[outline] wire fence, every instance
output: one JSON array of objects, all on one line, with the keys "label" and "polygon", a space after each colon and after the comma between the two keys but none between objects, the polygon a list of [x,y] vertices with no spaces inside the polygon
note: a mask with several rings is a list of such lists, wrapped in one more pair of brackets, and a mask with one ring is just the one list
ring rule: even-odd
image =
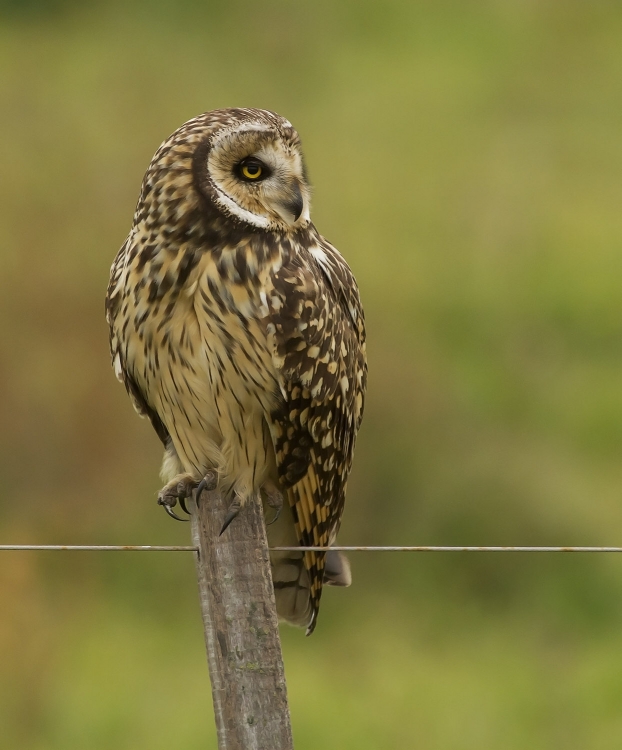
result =
[{"label": "wire fence", "polygon": [[[209,669],[213,688],[215,718],[220,747],[292,747],[289,712],[275,601],[271,593],[269,563],[264,554],[257,556],[251,539],[234,547],[219,539],[217,526],[212,522],[211,537],[207,526],[197,527],[196,545],[63,545],[11,544],[0,545],[0,551],[127,552],[193,552],[196,560]],[[622,552],[622,547],[570,546],[356,546],[336,545],[331,547],[313,546],[276,546],[269,549],[275,552],[329,551],[360,552],[452,552],[585,553]],[[244,586],[223,584],[225,570],[234,570],[233,578],[245,571]],[[229,644],[235,644],[236,658],[222,658],[221,654],[228,654]],[[286,738],[275,741],[272,735],[264,742],[274,727]],[[256,542],[265,551],[265,537]],[[261,721],[254,721],[259,706]],[[238,719],[240,715],[249,717],[246,721]],[[236,741],[239,736],[243,738],[242,745]],[[250,562],[252,575],[247,575]]]},{"label": "wire fence", "polygon": [[[340,546],[336,545],[331,547],[311,546],[280,546],[268,548],[272,552],[301,552],[305,551],[324,552],[332,551],[355,552],[499,552],[576,553],[622,553],[622,547],[610,546],[426,546]],[[198,552],[197,546],[170,545],[14,545],[0,545],[0,551],[101,551],[118,552],[122,551],[141,552]]]}]

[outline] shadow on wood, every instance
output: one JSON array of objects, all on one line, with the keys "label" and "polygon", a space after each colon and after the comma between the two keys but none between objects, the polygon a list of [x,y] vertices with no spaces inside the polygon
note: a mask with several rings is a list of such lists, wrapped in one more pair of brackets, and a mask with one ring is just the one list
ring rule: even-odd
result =
[{"label": "shadow on wood", "polygon": [[219,490],[203,490],[198,507],[193,507],[192,520],[193,542],[198,547],[197,564],[200,596],[218,739],[219,750],[293,750],[293,745],[284,671],[263,514],[260,499],[249,501],[223,535],[218,536],[228,509]]}]

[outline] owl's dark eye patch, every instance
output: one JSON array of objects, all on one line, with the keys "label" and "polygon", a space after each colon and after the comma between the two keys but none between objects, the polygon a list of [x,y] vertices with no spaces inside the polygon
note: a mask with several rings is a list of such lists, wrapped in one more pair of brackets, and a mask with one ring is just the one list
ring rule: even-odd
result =
[{"label": "owl's dark eye patch", "polygon": [[262,161],[255,157],[247,157],[237,164],[234,170],[238,178],[246,182],[257,182],[267,178],[271,173],[270,171]]}]

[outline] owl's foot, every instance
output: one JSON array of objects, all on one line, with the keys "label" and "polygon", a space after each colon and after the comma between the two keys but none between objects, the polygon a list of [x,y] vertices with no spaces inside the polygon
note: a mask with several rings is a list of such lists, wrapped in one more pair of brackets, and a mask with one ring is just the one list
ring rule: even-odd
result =
[{"label": "owl's foot", "polygon": [[[283,506],[283,496],[274,483],[268,480],[261,488],[265,494],[267,503],[270,507],[275,509],[275,513],[273,519],[266,525],[270,525],[278,519]],[[229,507],[219,534],[221,536],[239,513],[242,506],[242,501],[239,495],[235,494],[234,498]],[[216,486],[215,482],[212,490]]]},{"label": "owl's foot", "polygon": [[189,520],[180,517],[172,510],[179,500],[180,506],[185,513],[189,514],[185,501],[187,497],[191,497],[192,493],[198,484],[191,474],[179,474],[164,486],[158,493],[158,505],[163,506],[167,513],[173,518],[179,521],[185,521]]},{"label": "owl's foot", "polygon": [[179,474],[163,487],[158,494],[158,504],[162,506],[171,517],[179,521],[188,521],[188,519],[181,518],[171,509],[179,502],[180,507],[186,514],[190,515],[186,505],[186,499],[192,497],[193,492],[196,490],[196,494],[197,502],[204,489],[213,490],[217,485],[217,476],[215,472],[209,471],[203,479],[198,482],[191,474]]},{"label": "owl's foot", "polygon": [[275,510],[272,520],[267,523],[268,526],[274,524],[279,518],[283,505],[283,495],[272,481],[268,480],[261,488],[266,496],[266,500],[268,505]]}]

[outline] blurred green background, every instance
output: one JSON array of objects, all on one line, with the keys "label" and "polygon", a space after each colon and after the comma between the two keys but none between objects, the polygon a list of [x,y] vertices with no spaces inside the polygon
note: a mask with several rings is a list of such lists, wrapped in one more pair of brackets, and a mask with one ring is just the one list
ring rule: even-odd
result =
[{"label": "blurred green background", "polygon": [[[4,0],[0,3],[0,543],[188,543],[188,528],[170,521],[155,504],[161,450],[150,426],[137,418],[109,366],[103,302],[110,263],[129,229],[142,175],[156,147],[177,125],[203,111],[227,105],[272,108],[291,119],[301,134],[315,190],[313,217],[318,227],[348,258],[359,280],[368,318],[370,388],[340,541],[359,544],[622,544],[622,255],[620,251],[622,183],[622,4],[565,0],[484,0],[263,2]],[[622,747],[622,558],[616,556],[359,554],[351,556],[355,581],[349,591],[326,591],[318,629],[310,640],[291,628],[282,631],[297,750],[403,749],[606,750]],[[2,553],[0,560],[0,747],[14,750],[149,750],[216,748],[193,562],[186,554]]]}]

